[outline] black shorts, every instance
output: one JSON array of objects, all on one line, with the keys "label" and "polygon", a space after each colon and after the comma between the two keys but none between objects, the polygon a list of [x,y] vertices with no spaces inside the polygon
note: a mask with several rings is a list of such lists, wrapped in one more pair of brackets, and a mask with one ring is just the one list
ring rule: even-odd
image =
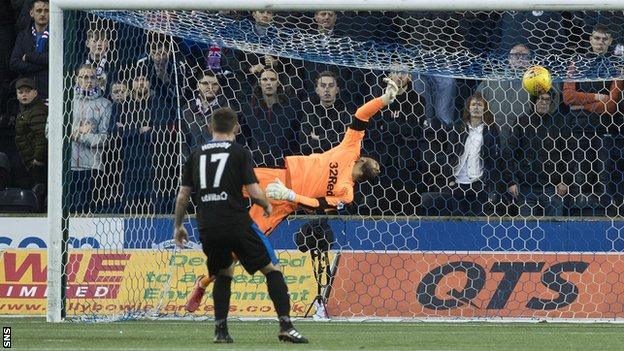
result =
[{"label": "black shorts", "polygon": [[207,266],[210,275],[217,275],[219,270],[227,268],[232,265],[234,258],[231,254],[235,254],[241,264],[249,274],[253,274],[270,263],[277,264],[278,262],[274,251],[268,240],[255,224],[250,225],[234,225],[222,227],[205,228],[200,230],[200,239],[203,251],[207,257]]}]

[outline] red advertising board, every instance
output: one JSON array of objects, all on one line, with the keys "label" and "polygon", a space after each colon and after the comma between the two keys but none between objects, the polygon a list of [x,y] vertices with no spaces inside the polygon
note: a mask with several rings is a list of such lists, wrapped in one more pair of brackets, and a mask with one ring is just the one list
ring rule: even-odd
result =
[{"label": "red advertising board", "polygon": [[624,318],[624,255],[612,254],[478,253],[456,254],[398,253],[394,254],[342,253],[327,310],[331,316],[356,317],[393,317],[408,318],[439,317],[484,317],[571,318]]}]

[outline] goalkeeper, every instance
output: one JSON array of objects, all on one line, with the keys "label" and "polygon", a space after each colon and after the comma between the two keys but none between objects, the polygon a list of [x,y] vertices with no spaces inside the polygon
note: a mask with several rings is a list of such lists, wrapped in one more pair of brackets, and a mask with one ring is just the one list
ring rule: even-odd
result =
[{"label": "goalkeeper", "polygon": [[[383,95],[366,103],[358,109],[340,144],[324,153],[304,156],[290,156],[285,159],[286,169],[264,168],[254,168],[261,187],[266,190],[266,196],[272,200],[273,213],[265,218],[263,207],[253,204],[248,213],[259,229],[265,236],[269,236],[279,223],[300,207],[317,210],[340,209],[353,200],[355,183],[374,179],[380,174],[380,167],[378,162],[368,157],[360,157],[361,145],[369,119],[386,106],[393,102],[399,91],[398,85],[392,80],[384,78],[387,85]],[[187,311],[192,312],[198,308],[207,286],[213,281],[214,277],[199,276],[186,305]]]}]

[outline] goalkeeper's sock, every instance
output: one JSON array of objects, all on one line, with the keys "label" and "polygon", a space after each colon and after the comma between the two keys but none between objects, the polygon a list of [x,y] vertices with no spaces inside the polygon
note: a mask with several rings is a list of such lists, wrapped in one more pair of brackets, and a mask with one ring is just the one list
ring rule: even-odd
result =
[{"label": "goalkeeper's sock", "polygon": [[214,276],[205,276],[203,277],[202,277],[199,283],[200,285],[200,287],[204,288],[204,289],[213,282],[215,281],[216,277]]},{"label": "goalkeeper's sock", "polygon": [[274,304],[278,316],[280,320],[280,327],[282,331],[293,327],[289,317],[290,309],[290,300],[288,294],[288,289],[281,271],[272,271],[266,274],[267,284],[269,294]]},{"label": "goalkeeper's sock", "polygon": [[226,320],[228,313],[230,305],[231,287],[232,277],[222,275],[218,275],[215,280],[213,288],[213,299],[215,311],[215,320],[219,321],[222,320]]}]

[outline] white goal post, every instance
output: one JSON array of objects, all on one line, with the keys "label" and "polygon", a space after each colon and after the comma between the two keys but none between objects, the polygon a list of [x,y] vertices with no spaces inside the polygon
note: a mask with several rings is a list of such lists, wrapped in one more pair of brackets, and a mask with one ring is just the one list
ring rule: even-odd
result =
[{"label": "white goal post", "polygon": [[610,10],[624,8],[624,0],[602,0],[598,1],[576,0],[510,0],[506,1],[494,0],[451,0],[435,1],[413,0],[397,0],[390,2],[386,0],[241,0],[232,2],[231,0],[132,0],[128,1],[118,0],[53,0],[50,4],[50,22],[49,79],[49,161],[48,198],[49,244],[47,252],[48,259],[47,322],[59,322],[63,320],[62,309],[63,301],[63,257],[68,252],[64,249],[63,229],[66,216],[63,212],[63,188],[69,185],[63,183],[63,174],[65,166],[63,144],[64,137],[63,124],[64,95],[63,52],[63,10],[223,10],[250,10],[265,9],[274,11],[297,10],[354,10],[371,11],[376,10],[399,11],[444,11],[477,10],[551,10],[555,11],[568,10]]}]

